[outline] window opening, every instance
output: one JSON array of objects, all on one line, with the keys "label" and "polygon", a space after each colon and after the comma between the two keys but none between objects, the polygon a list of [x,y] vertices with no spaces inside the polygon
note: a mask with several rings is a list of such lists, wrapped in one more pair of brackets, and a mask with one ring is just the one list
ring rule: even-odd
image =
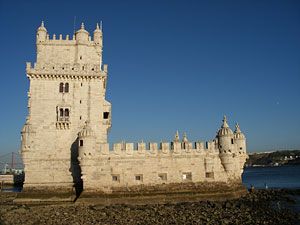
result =
[{"label": "window opening", "polygon": [[192,179],[192,173],[190,172],[184,172],[183,174],[182,172],[182,177],[183,181],[191,181]]},{"label": "window opening", "polygon": [[109,112],[103,112],[103,117],[104,119],[108,119],[109,117]]},{"label": "window opening", "polygon": [[117,182],[121,181],[120,180],[120,176],[118,175],[112,175],[112,181]]},{"label": "window opening", "polygon": [[59,85],[59,92],[62,93],[63,93],[64,89],[64,85],[65,84],[61,83]]},{"label": "window opening", "polygon": [[165,173],[162,173],[158,174],[159,179],[163,181],[166,181],[167,179],[167,174]]},{"label": "window opening", "polygon": [[60,109],[60,117],[63,117],[64,115],[64,111],[61,107]]},{"label": "window opening", "polygon": [[141,174],[137,174],[139,175],[135,175],[135,180],[138,181],[143,181],[143,175]]},{"label": "window opening", "polygon": [[65,83],[65,93],[68,93],[69,91],[69,83]]},{"label": "window opening", "polygon": [[206,172],[205,176],[207,177],[205,178],[214,178],[214,173],[212,172]]},{"label": "window opening", "polygon": [[78,145],[83,146],[83,140],[80,140],[80,144]]},{"label": "window opening", "polygon": [[65,110],[65,117],[69,117],[69,109],[67,107]]}]

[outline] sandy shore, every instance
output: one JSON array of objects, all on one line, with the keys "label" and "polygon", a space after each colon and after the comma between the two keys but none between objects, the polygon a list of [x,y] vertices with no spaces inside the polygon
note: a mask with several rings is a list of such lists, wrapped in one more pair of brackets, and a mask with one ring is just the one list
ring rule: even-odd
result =
[{"label": "sandy shore", "polygon": [[190,203],[164,204],[165,205],[137,205],[139,206],[127,205],[101,206],[92,204],[87,205],[83,205],[75,203],[54,205],[14,205],[12,201],[17,195],[14,193],[0,193],[0,224],[22,225],[31,224],[116,224],[212,224],[300,224],[300,213],[293,211],[288,207],[295,204],[294,196],[299,196],[299,191],[275,190],[260,190],[248,194],[242,198],[223,202],[201,201]]}]

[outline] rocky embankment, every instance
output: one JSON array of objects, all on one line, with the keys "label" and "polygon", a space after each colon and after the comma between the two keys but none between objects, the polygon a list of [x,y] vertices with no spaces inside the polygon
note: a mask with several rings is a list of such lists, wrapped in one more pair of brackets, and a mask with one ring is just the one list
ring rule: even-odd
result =
[{"label": "rocky embankment", "polygon": [[16,225],[20,224],[24,225],[29,224],[102,224],[196,224],[293,224],[299,224],[300,218],[299,213],[293,212],[284,207],[288,204],[293,204],[294,198],[299,193],[283,190],[259,190],[248,194],[242,198],[223,202],[202,201],[191,203],[184,203],[157,205],[120,205],[108,206],[72,204],[48,205],[14,205],[12,202],[16,195],[12,193],[0,193],[0,224],[11,224]]}]

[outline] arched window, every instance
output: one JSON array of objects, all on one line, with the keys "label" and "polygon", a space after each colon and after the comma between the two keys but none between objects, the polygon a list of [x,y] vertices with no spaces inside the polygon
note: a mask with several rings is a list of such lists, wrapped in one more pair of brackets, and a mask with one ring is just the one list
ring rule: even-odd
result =
[{"label": "arched window", "polygon": [[69,91],[69,83],[65,83],[65,93],[68,93]]},{"label": "arched window", "polygon": [[64,113],[65,117],[69,117],[69,109],[67,107],[65,110],[65,115]]},{"label": "arched window", "polygon": [[63,108],[60,108],[60,117],[63,117],[64,116],[64,112]]},{"label": "arched window", "polygon": [[64,85],[65,84],[61,83],[59,85],[59,92],[62,93],[64,92]]}]

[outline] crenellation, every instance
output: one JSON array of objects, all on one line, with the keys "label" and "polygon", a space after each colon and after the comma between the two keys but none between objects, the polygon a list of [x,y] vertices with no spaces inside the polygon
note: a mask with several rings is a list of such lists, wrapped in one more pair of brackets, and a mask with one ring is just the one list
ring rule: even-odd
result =
[{"label": "crenellation", "polygon": [[125,148],[126,146],[126,152],[128,155],[132,155],[134,150],[134,143],[126,143]]},{"label": "crenellation", "polygon": [[165,154],[169,153],[171,149],[170,148],[170,143],[166,142],[161,142],[160,145],[160,149],[158,149],[162,151],[161,152]]},{"label": "crenellation", "polygon": [[140,153],[141,154],[142,152],[143,154],[146,149],[146,144],[143,142],[139,142],[141,143],[137,143],[137,149],[138,153]]},{"label": "crenellation", "polygon": [[[123,142],[118,143],[114,143],[111,151],[107,150],[106,152],[109,151],[109,154],[116,154],[118,155],[126,153],[126,154],[131,155],[138,153],[157,154],[178,154],[183,155],[196,154],[219,154],[218,148],[215,148],[214,141],[208,142],[208,148],[204,148],[204,142],[194,142],[194,147],[192,142],[185,143],[179,142],[166,142],[154,143],[155,142],[146,143],[145,142],[131,143]],[[101,147],[109,143],[101,143],[100,145],[101,153],[105,147]]]},{"label": "crenellation", "polygon": [[[45,39],[43,42],[39,42],[36,44],[43,45],[55,45],[59,44],[60,45],[74,45],[78,44],[78,40],[76,39],[76,35],[72,35],[70,39],[70,37],[69,33],[68,35],[67,33],[64,39],[63,34],[59,34],[57,40],[57,36],[56,34],[52,34],[52,38],[50,38],[50,34],[47,34]],[[88,46],[101,47],[101,44],[97,43],[94,40],[93,41],[91,36],[89,36],[84,44],[84,45]]]}]

